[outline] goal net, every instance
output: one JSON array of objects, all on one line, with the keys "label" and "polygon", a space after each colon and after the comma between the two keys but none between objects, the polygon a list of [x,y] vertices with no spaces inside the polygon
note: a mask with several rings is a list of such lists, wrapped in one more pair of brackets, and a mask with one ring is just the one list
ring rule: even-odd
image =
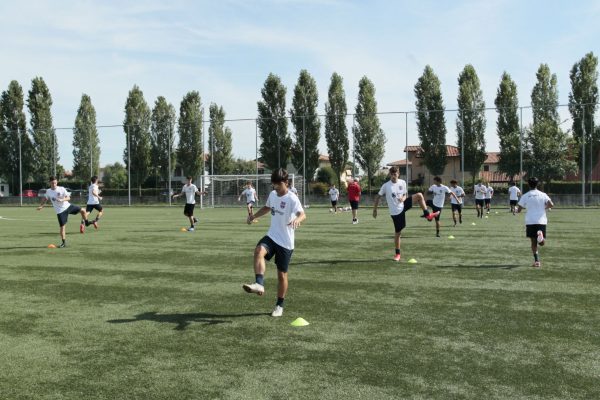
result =
[{"label": "goal net", "polygon": [[[202,178],[202,186],[207,193],[202,198],[201,203],[202,207],[238,207],[245,206],[246,202],[245,198],[238,199],[245,188],[248,182],[251,182],[256,191],[259,200],[258,205],[263,205],[272,190],[271,178],[271,174],[248,174],[246,175],[204,175]],[[290,185],[296,188],[299,197],[302,199],[303,187],[303,178],[294,174],[289,174]]]}]

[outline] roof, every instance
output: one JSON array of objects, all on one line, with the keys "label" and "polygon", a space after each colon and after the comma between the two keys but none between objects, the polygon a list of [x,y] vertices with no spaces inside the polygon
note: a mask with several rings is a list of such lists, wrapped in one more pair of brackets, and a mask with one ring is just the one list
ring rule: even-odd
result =
[{"label": "roof", "polygon": [[[460,156],[460,153],[457,146],[450,145],[446,145],[446,155],[449,157],[456,157]],[[423,151],[421,147],[422,146],[416,146],[412,145],[410,146],[406,146],[404,150],[404,152],[415,152],[417,153],[417,157],[420,157]]]},{"label": "roof", "polygon": [[525,174],[524,172],[515,175],[511,177],[502,172],[498,171],[490,172],[492,171],[479,171],[479,177],[484,181],[492,183],[498,183],[515,181],[519,181]]},{"label": "roof", "polygon": [[500,152],[487,152],[486,155],[487,156],[485,162],[484,160],[484,164],[495,164],[499,163],[499,158],[500,160],[499,153]]},{"label": "roof", "polygon": [[320,154],[319,157],[319,161],[329,161],[329,157],[328,155]]},{"label": "roof", "polygon": [[412,165],[412,162],[405,159],[401,159],[403,160],[399,160],[388,163],[387,166],[404,166],[408,164],[409,166]]}]

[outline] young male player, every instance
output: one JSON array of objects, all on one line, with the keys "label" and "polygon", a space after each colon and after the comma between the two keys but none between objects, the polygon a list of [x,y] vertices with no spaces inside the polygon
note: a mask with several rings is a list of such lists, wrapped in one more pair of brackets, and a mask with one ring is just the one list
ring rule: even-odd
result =
[{"label": "young male player", "polygon": [[450,185],[451,183],[450,190],[455,194],[456,198],[451,197],[452,216],[455,227],[457,223],[457,213],[458,215],[458,220],[461,225],[462,223],[462,211],[463,201],[465,197],[465,193],[462,187],[458,186],[458,182],[455,180],[451,180]]},{"label": "young male player", "polygon": [[515,213],[519,198],[521,194],[521,190],[517,187],[515,182],[513,181],[510,186],[508,190],[509,195],[510,211],[514,215],[516,214]]},{"label": "young male player", "polygon": [[428,192],[433,194],[433,199],[427,201],[427,205],[428,205],[433,209],[431,210],[438,213],[435,218],[436,224],[436,237],[440,238],[440,216],[444,205],[446,194],[450,194],[451,198],[453,198],[456,202],[460,202],[459,198],[447,186],[442,184],[442,179],[438,176],[433,177],[434,184],[428,190]]},{"label": "young male player", "polygon": [[286,170],[281,168],[272,172],[271,179],[274,189],[270,194],[264,206],[255,214],[248,216],[247,223],[251,224],[253,220],[271,212],[271,224],[266,236],[259,240],[254,252],[254,261],[255,283],[243,285],[243,289],[249,293],[256,293],[261,297],[264,293],[264,277],[266,269],[266,262],[275,256],[275,263],[277,267],[278,279],[277,302],[271,314],[272,317],[280,317],[283,313],[284,302],[288,287],[288,268],[294,248],[295,237],[294,232],[306,218],[302,205],[297,196],[288,190],[288,174]]},{"label": "young male player", "polygon": [[492,188],[491,184],[487,183],[486,191],[484,201],[485,206],[487,215],[488,214],[490,214],[491,206],[491,200],[493,196],[494,192],[494,189]]},{"label": "young male player", "polygon": [[352,179],[347,189],[348,193],[348,198],[350,205],[352,213],[352,224],[358,224],[358,220],[357,216],[359,205],[360,198],[361,194],[361,188],[359,184],[357,179]]},{"label": "young male player", "polygon": [[481,179],[477,179],[477,183],[474,187],[475,202],[477,213],[477,218],[483,218],[484,209],[485,203],[485,198],[487,191],[486,186],[482,183]]},{"label": "young male player", "polygon": [[88,189],[88,199],[86,207],[86,213],[89,215],[94,209],[98,211],[95,219],[90,222],[86,222],[86,226],[93,224],[94,228],[98,230],[98,222],[103,214],[103,208],[100,202],[102,199],[99,188],[97,184],[98,178],[97,176],[91,176],[91,183]]},{"label": "young male player", "polygon": [[66,248],[66,230],[65,226],[68,220],[68,214],[72,215],[81,214],[82,220],[80,227],[80,232],[84,233],[86,224],[87,226],[87,212],[76,205],[69,204],[70,196],[64,187],[58,185],[57,177],[51,176],[49,179],[50,187],[43,198],[41,203],[37,210],[40,211],[48,200],[50,200],[56,212],[60,228],[60,234],[62,241],[60,248]]},{"label": "young male player", "polygon": [[245,195],[246,199],[247,209],[248,215],[252,215],[253,213],[253,206],[258,202],[258,198],[255,190],[252,185],[252,182],[248,181],[246,187],[238,197],[238,201],[240,201],[241,197]]},{"label": "young male player", "polygon": [[175,194],[171,197],[176,198],[185,194],[186,198],[186,203],[184,209],[184,215],[189,218],[190,226],[187,230],[191,232],[195,231],[195,225],[198,221],[194,214],[195,202],[195,198],[196,194],[201,195],[207,194],[204,192],[200,192],[196,186],[192,182],[192,176],[186,176],[187,182],[182,188],[182,190],[180,194]]},{"label": "young male player", "polygon": [[523,195],[518,203],[517,212],[521,212],[524,207],[527,211],[525,216],[526,232],[526,236],[530,238],[532,252],[534,257],[534,262],[533,267],[539,268],[541,265],[538,252],[538,246],[544,246],[546,237],[546,231],[547,221],[546,210],[555,206],[547,194],[537,189],[539,181],[535,176],[527,180],[530,190]]},{"label": "young male player", "polygon": [[430,213],[426,205],[423,195],[419,193],[409,196],[406,182],[399,178],[399,173],[397,168],[393,166],[389,169],[390,180],[383,184],[374,201],[373,210],[373,218],[377,218],[377,210],[380,198],[385,196],[389,211],[394,224],[395,232],[394,240],[395,248],[395,252],[394,261],[401,261],[401,252],[400,248],[401,240],[401,231],[405,228],[406,224],[405,212],[411,208],[414,203],[418,203],[423,211],[423,215],[429,222],[439,215],[439,211]]},{"label": "young male player", "polygon": [[328,192],[333,210],[334,213],[337,213],[337,203],[339,196],[339,191],[336,187],[335,184],[332,184]]}]

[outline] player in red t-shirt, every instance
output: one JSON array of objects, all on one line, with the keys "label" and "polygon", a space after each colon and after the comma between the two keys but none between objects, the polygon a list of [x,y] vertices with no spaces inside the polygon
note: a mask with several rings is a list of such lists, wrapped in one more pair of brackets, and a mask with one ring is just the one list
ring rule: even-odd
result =
[{"label": "player in red t-shirt", "polygon": [[350,204],[352,212],[352,224],[357,224],[358,220],[357,215],[360,198],[361,192],[361,188],[359,184],[357,179],[352,179],[349,184],[347,189],[348,193],[348,197]]}]

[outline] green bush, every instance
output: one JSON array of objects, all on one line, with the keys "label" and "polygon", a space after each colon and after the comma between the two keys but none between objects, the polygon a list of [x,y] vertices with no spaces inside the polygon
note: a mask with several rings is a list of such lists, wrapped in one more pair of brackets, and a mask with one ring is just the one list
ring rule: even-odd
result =
[{"label": "green bush", "polygon": [[315,182],[310,184],[310,187],[313,194],[318,195],[324,195],[328,194],[329,188],[329,184],[328,184],[321,182]]},{"label": "green bush", "polygon": [[329,185],[336,183],[337,183],[336,175],[334,171],[331,167],[325,166],[327,167],[320,168],[317,172],[317,182],[322,183]]}]

